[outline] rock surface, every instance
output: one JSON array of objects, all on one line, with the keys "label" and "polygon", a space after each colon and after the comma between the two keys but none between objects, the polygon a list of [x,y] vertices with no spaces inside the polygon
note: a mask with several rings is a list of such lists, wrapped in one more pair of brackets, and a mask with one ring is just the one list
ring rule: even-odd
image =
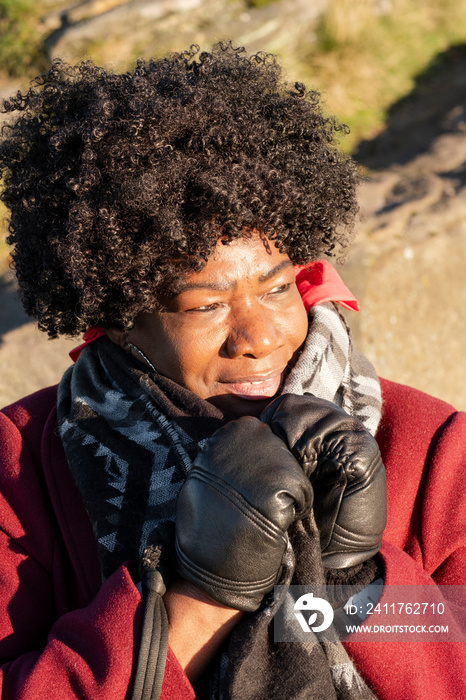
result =
[{"label": "rock surface", "polygon": [[248,7],[246,0],[231,0],[213,3],[209,0],[133,0],[129,2],[118,0],[86,0],[78,5],[44,17],[44,25],[50,32],[45,43],[49,56],[65,58],[71,62],[78,61],[92,48],[92,55],[99,55],[98,62],[112,65],[117,69],[125,69],[130,58],[157,56],[164,55],[168,52],[185,50],[194,42],[206,48],[217,41],[229,38],[239,45],[245,45],[250,52],[262,50],[266,47],[267,51],[286,54],[288,66],[294,76],[302,67],[298,58],[301,45],[313,40],[316,21],[327,4],[327,0],[277,0],[262,7]]},{"label": "rock surface", "polygon": [[[413,385],[466,410],[466,364],[463,360],[466,337],[464,318],[466,297],[466,49],[458,47],[446,55],[440,68],[422,79],[411,96],[393,108],[385,133],[361,145],[356,156],[370,174],[359,189],[362,217],[349,260],[339,271],[361,301],[362,312],[347,315],[358,347],[371,359],[382,376]],[[78,341],[63,339],[51,342],[30,323],[21,310],[10,272],[0,277],[0,404],[4,404],[45,385],[57,381],[70,362],[68,352]],[[269,44],[259,37],[262,46]],[[115,12],[119,3],[112,2]]]}]

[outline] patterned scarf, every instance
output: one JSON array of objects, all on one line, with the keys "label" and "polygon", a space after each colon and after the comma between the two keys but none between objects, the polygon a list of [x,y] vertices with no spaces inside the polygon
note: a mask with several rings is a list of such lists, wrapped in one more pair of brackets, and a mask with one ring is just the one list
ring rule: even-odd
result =
[{"label": "patterned scarf", "polygon": [[[73,476],[80,490],[95,532],[103,577],[107,578],[124,560],[138,560],[160,523],[174,520],[177,496],[194,458],[206,439],[229,419],[220,410],[164,376],[152,372],[105,337],[101,337],[84,350],[75,364],[65,374],[59,387],[58,404],[59,431]],[[212,673],[209,693],[212,698],[336,698],[353,700],[374,697],[357,674],[337,637],[329,643],[314,638],[305,644],[274,644],[272,634],[273,603],[241,622],[231,637],[229,651],[223,655],[223,673]],[[333,302],[312,307],[309,316],[309,333],[301,355],[284,384],[283,393],[311,393],[332,401],[360,419],[368,430],[375,434],[381,413],[380,387],[374,368],[352,345],[347,325]],[[292,546],[284,582],[289,583],[294,572],[293,583],[325,583],[317,530],[312,516],[304,523],[297,523],[290,535]],[[292,679],[289,673],[290,668],[297,668]]]},{"label": "patterned scarf", "polygon": [[337,305],[332,303],[315,305],[310,312],[310,328],[303,352],[283,386],[282,393],[300,394],[311,393],[320,398],[331,401],[341,407],[348,413],[359,418],[369,432],[374,436],[381,416],[381,393],[379,380],[371,363],[352,344],[350,331],[343,316],[339,311]]}]

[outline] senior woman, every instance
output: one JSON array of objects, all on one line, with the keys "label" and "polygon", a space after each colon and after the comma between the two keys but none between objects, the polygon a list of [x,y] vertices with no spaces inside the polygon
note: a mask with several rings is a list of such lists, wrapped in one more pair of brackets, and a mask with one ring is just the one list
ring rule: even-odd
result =
[{"label": "senior woman", "polygon": [[[440,583],[466,583],[464,495],[456,490],[465,454],[465,418],[449,406],[417,392],[379,379],[369,362],[356,351],[336,302],[355,308],[356,302],[324,257],[346,248],[357,206],[355,165],[337,150],[336,137],[344,128],[321,111],[319,94],[283,82],[276,59],[264,54],[249,57],[228,43],[200,55],[196,49],[137,66],[134,72],[116,76],[87,62],[73,68],[58,61],[24,93],[5,102],[4,110],[21,114],[5,128],[0,154],[4,201],[11,211],[9,240],[25,309],[50,336],[86,334],[58,388],[47,388],[5,409],[2,414],[0,650],[3,698],[242,698],[449,698],[464,695],[464,653],[455,644],[358,643],[358,632],[343,640],[315,635],[291,644],[273,640],[273,620],[285,598],[272,594],[274,584],[326,584],[335,609],[344,602],[343,584],[363,594],[374,580],[385,593],[391,583],[429,585],[441,601]],[[386,464],[389,512],[384,542],[380,543],[386,519],[386,475],[374,435]]]}]

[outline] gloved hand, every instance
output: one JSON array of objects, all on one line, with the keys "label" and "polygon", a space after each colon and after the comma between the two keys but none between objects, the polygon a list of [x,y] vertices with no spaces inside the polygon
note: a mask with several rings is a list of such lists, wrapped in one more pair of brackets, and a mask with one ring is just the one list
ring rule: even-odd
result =
[{"label": "gloved hand", "polygon": [[379,550],[382,536],[386,523],[386,481],[385,470],[376,441],[357,418],[351,417],[342,409],[332,403],[309,394],[301,396],[291,394],[278,397],[270,403],[261,416],[261,420],[270,425],[274,433],[284,441],[292,453],[301,464],[314,489],[314,513],[320,536],[323,563],[326,568],[347,568],[368,560]]},{"label": "gloved hand", "polygon": [[288,541],[287,530],[291,523],[309,513],[312,506],[312,488],[299,463],[267,425],[254,417],[246,416],[230,422],[218,430],[207,442],[205,448],[197,457],[179,494],[176,513],[176,567],[179,574],[222,604],[242,611],[253,611],[258,608],[264,595],[272,589],[279,576],[283,557]]}]

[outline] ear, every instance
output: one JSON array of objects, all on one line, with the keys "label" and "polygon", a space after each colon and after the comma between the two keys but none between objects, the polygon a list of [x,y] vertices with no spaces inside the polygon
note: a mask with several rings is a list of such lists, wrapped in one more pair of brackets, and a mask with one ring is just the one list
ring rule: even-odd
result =
[{"label": "ear", "polygon": [[106,332],[109,339],[114,343],[119,346],[123,349],[126,349],[128,332],[127,330],[118,328],[118,327],[113,326],[106,328]]}]

